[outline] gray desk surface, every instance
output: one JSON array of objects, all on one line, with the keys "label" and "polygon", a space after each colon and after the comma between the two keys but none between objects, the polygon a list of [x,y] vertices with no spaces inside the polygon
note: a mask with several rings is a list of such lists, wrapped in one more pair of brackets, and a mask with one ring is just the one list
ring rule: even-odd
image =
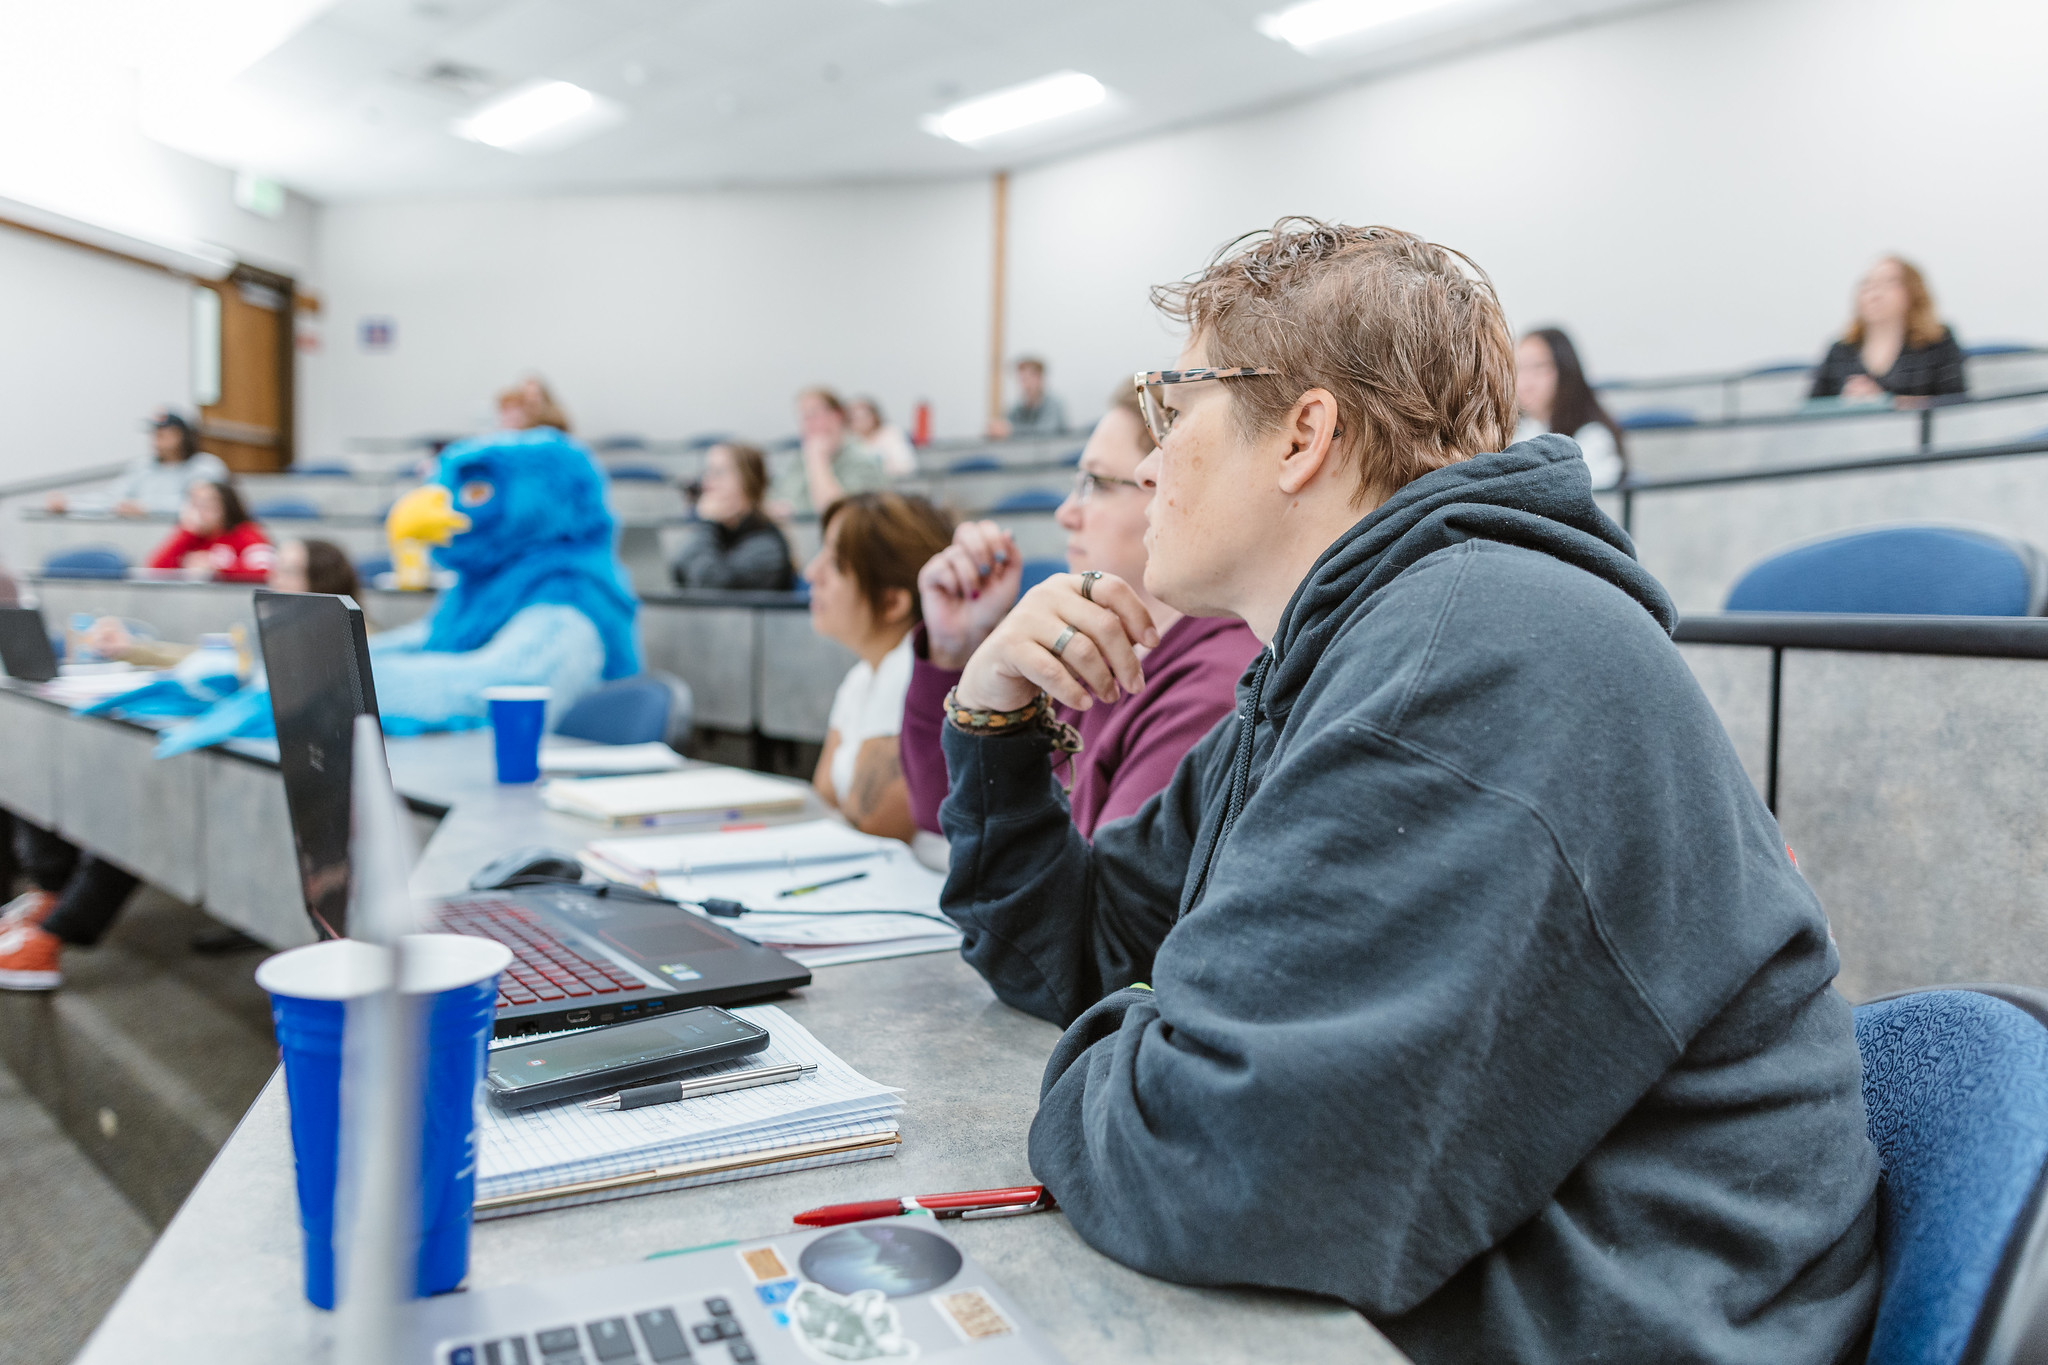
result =
[{"label": "gray desk surface", "polygon": [[[997,1186],[1029,1180],[1025,1139],[1056,1028],[999,1004],[976,974],[954,955],[938,954],[819,969],[813,985],[779,1004],[866,1075],[905,1091],[902,1152],[893,1158],[486,1221],[474,1231],[470,1285],[495,1285],[634,1260],[659,1250],[786,1231],[791,1213],[815,1205],[887,1194]],[[273,1078],[79,1357],[85,1365],[143,1360],[214,1365],[327,1358],[332,1319],[305,1303],[287,1115],[280,1083]],[[1288,1360],[1398,1362],[1404,1358],[1357,1313],[1325,1301],[1265,1292],[1183,1288],[1139,1275],[1088,1249],[1058,1212],[955,1228],[965,1248],[981,1259],[1076,1365],[1143,1360],[1214,1362]],[[405,793],[448,809],[415,868],[413,888],[421,897],[454,893],[491,853],[526,843],[579,844],[591,827],[542,810],[530,788],[499,788],[489,780],[488,735],[473,733],[391,743],[394,776]]]}]

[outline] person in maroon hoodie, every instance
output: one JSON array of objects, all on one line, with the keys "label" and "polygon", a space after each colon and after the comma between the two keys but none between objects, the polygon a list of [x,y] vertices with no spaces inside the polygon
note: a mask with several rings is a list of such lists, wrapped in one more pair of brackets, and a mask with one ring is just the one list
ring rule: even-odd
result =
[{"label": "person in maroon hoodie", "polygon": [[[1120,392],[1083,449],[1074,488],[1056,515],[1067,534],[1067,562],[1074,574],[1102,571],[1133,585],[1160,630],[1160,644],[1143,658],[1145,691],[1080,711],[1060,705],[1057,715],[1078,730],[1083,747],[1073,755],[1055,754],[1077,829],[1089,838],[1100,824],[1134,814],[1169,781],[1180,758],[1235,705],[1235,683],[1261,646],[1238,619],[1186,617],[1143,593],[1147,496],[1133,478],[1138,464],[1153,449],[1133,391]],[[936,834],[949,782],[940,740],[944,700],[967,660],[1018,600],[1023,558],[1012,536],[991,521],[958,526],[952,545],[928,562],[917,578],[924,620],[913,636],[913,666],[900,739],[900,756],[913,817],[920,830]]]}]

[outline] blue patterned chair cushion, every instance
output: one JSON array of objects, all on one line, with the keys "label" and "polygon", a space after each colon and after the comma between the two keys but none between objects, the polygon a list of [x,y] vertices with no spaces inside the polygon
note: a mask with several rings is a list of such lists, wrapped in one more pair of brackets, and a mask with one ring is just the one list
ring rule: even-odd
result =
[{"label": "blue patterned chair cushion", "polygon": [[1932,991],[1866,1005],[1854,1011],[1870,1135],[1881,1160],[1878,1234],[1884,1285],[1867,1365],[1951,1365],[1962,1360],[2016,1223],[2026,1211],[2048,1154],[2048,1029],[2011,1004],[1969,991]]}]

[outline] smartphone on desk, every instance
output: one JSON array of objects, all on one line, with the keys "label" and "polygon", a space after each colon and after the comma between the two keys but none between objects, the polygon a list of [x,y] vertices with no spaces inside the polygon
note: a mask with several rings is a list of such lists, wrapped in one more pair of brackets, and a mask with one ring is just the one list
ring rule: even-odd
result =
[{"label": "smartphone on desk", "polygon": [[769,1032],[718,1007],[697,1007],[630,1023],[622,1023],[494,1049],[488,1053],[485,1082],[497,1104],[506,1108],[521,1108],[583,1094],[664,1079],[686,1071],[748,1056],[768,1048]]}]

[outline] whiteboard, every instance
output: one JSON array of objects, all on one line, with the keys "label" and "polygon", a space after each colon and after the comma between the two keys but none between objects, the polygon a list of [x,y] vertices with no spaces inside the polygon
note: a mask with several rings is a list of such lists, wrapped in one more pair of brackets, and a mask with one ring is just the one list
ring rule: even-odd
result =
[{"label": "whiteboard", "polygon": [[171,405],[191,416],[191,281],[11,228],[0,227],[0,416],[0,486],[52,474],[127,460],[149,449],[143,422],[158,406]]}]

